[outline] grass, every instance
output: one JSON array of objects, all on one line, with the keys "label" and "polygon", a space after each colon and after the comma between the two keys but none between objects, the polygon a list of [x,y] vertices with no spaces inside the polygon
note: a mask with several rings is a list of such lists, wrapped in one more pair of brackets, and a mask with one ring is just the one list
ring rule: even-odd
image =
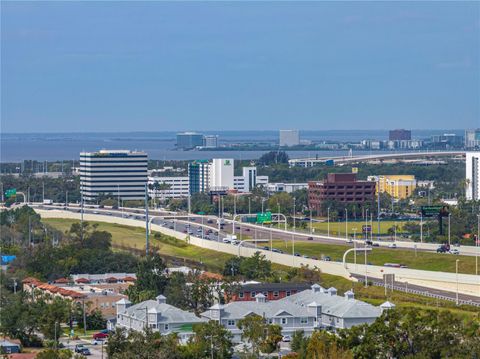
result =
[{"label": "grass", "polygon": [[[353,288],[357,298],[378,306],[387,299],[392,301],[400,307],[419,307],[425,309],[434,309],[451,310],[465,316],[472,317],[479,309],[466,306],[456,307],[453,302],[441,301],[426,297],[394,291],[389,291],[387,297],[385,297],[384,289],[379,287],[365,287],[359,283],[354,283],[344,278],[323,273],[321,273],[321,285],[327,288],[333,286],[341,293]],[[153,245],[159,248],[159,254],[182,261],[186,261],[186,265],[197,264],[210,271],[219,272],[223,271],[224,263],[233,256],[221,252],[200,248],[166,236],[160,236],[160,239],[155,239],[155,234],[151,236]],[[98,229],[108,231],[112,234],[112,240],[114,245],[129,249],[144,250],[145,234],[144,229],[133,227],[100,222],[89,222],[93,224],[98,224]],[[308,254],[306,250],[311,250],[313,255],[319,255],[320,250],[331,254],[333,259],[340,258],[345,246],[333,246],[303,242],[295,245],[299,252]],[[67,231],[75,220],[65,219],[43,219],[42,221],[62,231]],[[280,278],[284,278],[291,269],[290,267],[272,263],[272,268],[279,273]],[[275,241],[275,246],[285,249],[284,241]],[[326,251],[335,250],[336,254]],[[375,257],[371,254],[369,261]]]},{"label": "grass", "polygon": [[[418,221],[380,221],[380,234],[387,234],[389,228],[391,228],[395,225],[397,225],[397,234],[403,232],[403,225],[406,223],[413,223],[418,224]],[[365,221],[348,221],[347,225],[348,233],[349,235],[353,235],[355,231],[357,235],[362,235],[362,228],[365,224]],[[345,236],[345,222],[330,222],[330,234],[333,236]],[[315,232],[327,233],[329,224],[325,221],[326,222],[317,222],[312,224],[312,226],[315,230]],[[372,230],[374,234],[378,234],[378,228],[377,223],[374,219],[373,224],[368,221],[368,225],[372,224]],[[307,223],[307,228],[310,228],[309,223]]]},{"label": "grass", "polygon": [[[418,251],[416,257],[414,251],[410,251],[395,249],[385,249],[373,247],[372,252],[368,253],[367,261],[375,265],[383,266],[386,263],[393,263],[404,264],[413,269],[418,269],[436,271],[455,272],[455,263],[456,259],[460,259],[459,264],[459,272],[467,274],[475,274],[475,256],[461,256]],[[314,256],[320,259],[323,256],[330,256],[333,261],[342,261],[344,252],[348,249],[352,248],[352,245],[333,245],[321,243],[307,242],[295,242],[295,251],[303,255]],[[272,242],[274,247],[282,250],[286,253],[292,253],[291,241],[286,242],[277,240]],[[363,252],[357,255],[357,264],[365,264]],[[346,256],[348,262],[354,262],[354,254],[353,252]]]}]

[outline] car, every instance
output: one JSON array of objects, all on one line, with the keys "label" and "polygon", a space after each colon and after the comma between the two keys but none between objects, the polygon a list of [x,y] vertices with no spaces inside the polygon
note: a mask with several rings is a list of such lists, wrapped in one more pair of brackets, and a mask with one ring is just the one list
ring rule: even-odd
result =
[{"label": "car", "polygon": [[289,342],[291,341],[291,337],[288,335],[286,335],[282,337],[282,341],[285,342]]},{"label": "car", "polygon": [[379,247],[380,246],[379,243],[375,242],[373,242],[372,246],[375,247]]},{"label": "car", "polygon": [[198,233],[202,232],[202,228],[197,228],[197,231]]},{"label": "car", "polygon": [[224,243],[231,243],[230,239],[226,238],[223,238],[222,241]]},{"label": "car", "polygon": [[188,230],[188,234],[191,235],[195,234],[194,233],[192,230]]},{"label": "car", "polygon": [[347,238],[347,243],[351,244],[352,242],[353,244],[353,241],[350,237],[348,240]]},{"label": "car", "polygon": [[453,250],[452,248],[449,252],[450,254],[459,255],[459,250],[455,248]]},{"label": "car", "polygon": [[393,249],[397,248],[397,247],[395,243],[390,243],[388,246],[388,248],[392,248]]},{"label": "car", "polygon": [[187,233],[189,232],[185,229],[184,231],[183,229],[183,233]]},{"label": "car", "polygon": [[172,230],[175,228],[173,227],[175,226],[171,225],[170,224],[169,229],[173,229]]},{"label": "car", "polygon": [[91,343],[92,345],[96,345],[104,343],[104,340],[102,339],[92,339]]},{"label": "car", "polygon": [[87,356],[92,355],[89,349],[85,347],[86,348],[84,348],[80,351],[80,355],[81,354],[85,356]]},{"label": "car", "polygon": [[306,239],[312,241],[313,239],[314,238],[310,236]]},{"label": "car", "polygon": [[241,227],[239,226],[234,227],[237,229],[241,229]]},{"label": "car", "polygon": [[208,220],[207,221],[208,224],[212,224],[213,222],[214,221],[210,219]]},{"label": "car", "polygon": [[263,246],[262,249],[265,250],[269,250],[271,249],[267,246]]},{"label": "car", "polygon": [[75,350],[74,348],[75,353],[81,353],[81,351],[85,348],[84,344],[78,344],[76,345],[75,346]]},{"label": "car", "polygon": [[316,260],[318,260],[318,258],[314,256],[312,256],[311,259]]},{"label": "car", "polygon": [[100,339],[104,339],[108,338],[109,334],[101,332],[100,332],[93,334],[93,339],[97,339],[96,340]]},{"label": "car", "polygon": [[441,246],[437,248],[436,252],[439,253],[444,253],[448,252],[447,248],[445,246]]},{"label": "car", "polygon": [[303,255],[303,258],[307,259],[311,258],[307,255]]},{"label": "car", "polygon": [[93,214],[99,214],[99,212],[97,211],[93,211]]},{"label": "car", "polygon": [[274,248],[273,247],[272,252],[279,253],[280,253],[280,250],[276,248]]},{"label": "car", "polygon": [[295,254],[294,252],[294,256],[299,257],[301,257],[300,253],[296,252]]},{"label": "car", "polygon": [[250,228],[245,228],[245,231],[249,232],[250,230]]},{"label": "car", "polygon": [[331,261],[331,257],[329,256],[325,256],[321,259],[324,261]]},{"label": "car", "polygon": [[367,239],[365,242],[366,246],[367,245],[373,246],[373,241]]}]

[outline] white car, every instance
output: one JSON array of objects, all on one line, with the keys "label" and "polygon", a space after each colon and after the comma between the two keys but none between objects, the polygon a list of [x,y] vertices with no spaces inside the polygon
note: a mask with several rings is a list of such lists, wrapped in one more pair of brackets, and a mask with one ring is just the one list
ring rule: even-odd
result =
[{"label": "white car", "polygon": [[285,335],[284,337],[283,335],[282,341],[285,342],[289,342],[291,341],[291,337],[289,335]]},{"label": "white car", "polygon": [[450,250],[449,253],[451,254],[458,255],[460,254],[458,249],[454,248]]},{"label": "white car", "polygon": [[224,243],[231,243],[230,239],[226,238],[225,238],[221,241]]},{"label": "white car", "polygon": [[393,249],[397,248],[396,244],[394,243],[390,243],[388,246],[388,248],[393,248]]},{"label": "white car", "polygon": [[351,244],[352,242],[353,244],[353,241],[350,237],[347,241],[347,243]]}]

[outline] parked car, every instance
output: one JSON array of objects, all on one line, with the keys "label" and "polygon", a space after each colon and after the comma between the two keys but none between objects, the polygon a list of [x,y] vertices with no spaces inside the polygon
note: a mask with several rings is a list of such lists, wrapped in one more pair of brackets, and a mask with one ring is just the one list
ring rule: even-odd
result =
[{"label": "parked car", "polygon": [[331,257],[329,256],[325,256],[321,259],[324,261],[331,261]]},{"label": "parked car", "polygon": [[101,332],[99,332],[94,334],[93,335],[93,339],[97,339],[96,340],[100,339],[104,339],[108,338],[109,335],[105,333]]},{"label": "parked car", "polygon": [[306,239],[309,240],[313,240],[313,237],[310,236]]},{"label": "parked car", "polygon": [[231,240],[227,238],[223,238],[222,242],[225,243],[231,243]]},{"label": "parked car", "polygon": [[289,342],[291,341],[291,337],[288,335],[286,335],[282,337],[282,341],[285,342]]},{"label": "parked car", "polygon": [[296,252],[295,254],[294,252],[294,256],[299,257],[301,257],[300,253]]},{"label": "parked car", "polygon": [[397,247],[395,243],[390,243],[388,246],[388,248],[396,249]]},{"label": "parked car", "polygon": [[267,246],[263,246],[262,249],[264,250],[268,250],[271,249]]},{"label": "parked car", "polygon": [[84,344],[78,344],[76,345],[75,346],[75,350],[74,348],[75,353],[81,353],[82,349],[85,348]]},{"label": "parked car", "polygon": [[91,355],[91,353],[89,349],[85,347],[85,348],[82,349],[80,353],[81,354],[85,356],[87,356]]}]

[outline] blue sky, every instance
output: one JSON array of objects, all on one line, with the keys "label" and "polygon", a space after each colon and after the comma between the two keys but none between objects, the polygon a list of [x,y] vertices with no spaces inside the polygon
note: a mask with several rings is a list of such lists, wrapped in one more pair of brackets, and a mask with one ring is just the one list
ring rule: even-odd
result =
[{"label": "blue sky", "polygon": [[297,128],[306,130],[341,129],[385,129],[402,127],[417,129],[460,128],[480,126],[480,38],[480,4],[475,2],[213,2],[1,2],[2,57],[1,98],[2,132],[13,132],[222,130]]}]

